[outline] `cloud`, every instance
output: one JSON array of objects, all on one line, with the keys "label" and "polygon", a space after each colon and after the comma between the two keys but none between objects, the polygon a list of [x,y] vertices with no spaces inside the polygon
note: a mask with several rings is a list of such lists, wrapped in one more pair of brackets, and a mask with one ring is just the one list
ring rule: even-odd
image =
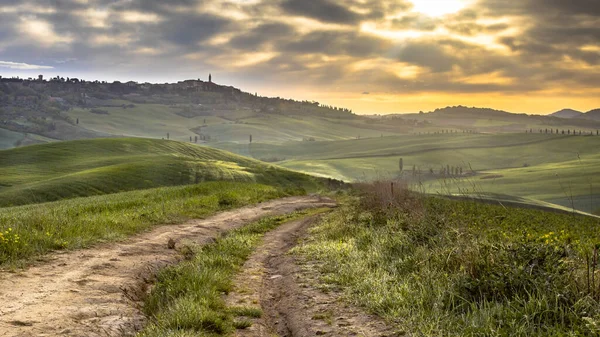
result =
[{"label": "cloud", "polygon": [[193,48],[197,48],[196,44],[206,40],[224,31],[228,30],[228,27],[234,23],[230,20],[224,18],[206,14],[188,13],[185,13],[170,17],[149,31],[149,35],[152,35],[157,38],[163,39],[168,42]]},{"label": "cloud", "polygon": [[320,30],[303,35],[282,43],[279,47],[282,51],[301,54],[306,53],[310,54],[343,55],[355,57],[364,57],[383,54],[387,52],[392,44],[389,40],[368,34],[364,34],[354,31],[347,32],[331,31],[324,31]]},{"label": "cloud", "polygon": [[[87,70],[91,72],[151,77],[163,83],[165,74],[197,78],[199,73],[218,72],[229,79],[250,85],[297,86],[337,91],[369,92],[374,96],[381,92],[409,94],[427,92],[510,94],[519,91],[527,93],[548,90],[591,90],[600,86],[600,49],[594,48],[600,40],[600,8],[595,0],[519,0],[478,0],[459,12],[439,17],[432,17],[417,12],[409,0],[172,0],[99,0],[91,1],[69,0],[4,0],[0,6],[0,54],[4,59],[19,60],[23,65],[54,64],[57,72]],[[4,64],[3,69],[26,70]],[[75,58],[77,62],[58,62]]]},{"label": "cloud", "polygon": [[0,61],[0,66],[1,68],[5,68],[19,70],[35,70],[48,69],[52,69],[55,67],[50,66],[34,65],[25,63],[21,63],[4,61]]},{"label": "cloud", "polygon": [[360,20],[360,15],[352,11],[347,8],[329,0],[314,0],[310,1],[302,0],[285,0],[282,4],[282,8],[289,13],[295,15],[304,16],[326,22],[339,23],[344,23],[348,24],[355,23]]},{"label": "cloud", "polygon": [[591,0],[574,0],[570,1],[550,0],[522,0],[516,3],[497,0],[481,0],[478,6],[485,15],[492,17],[499,17],[510,16],[519,18],[528,23],[521,34],[515,36],[502,38],[501,42],[515,52],[519,53],[524,60],[542,59],[548,62],[559,62],[566,57],[573,57],[594,66],[595,57],[588,53],[581,53],[579,49],[586,44],[597,44],[600,39],[600,7],[597,1]]},{"label": "cloud", "polygon": [[443,72],[450,71],[454,65],[459,62],[455,56],[445,50],[442,45],[433,41],[411,41],[399,50],[397,57],[400,61],[428,68],[434,72]]},{"label": "cloud", "polygon": [[276,22],[269,22],[258,25],[258,26],[243,33],[238,34],[229,41],[230,46],[237,49],[250,50],[254,51],[265,47],[265,45],[292,39],[298,34],[293,26],[284,23]]},{"label": "cloud", "polygon": [[417,30],[432,31],[436,29],[440,24],[440,20],[418,13],[409,13],[403,16],[391,20],[391,25],[393,29],[398,30]]}]

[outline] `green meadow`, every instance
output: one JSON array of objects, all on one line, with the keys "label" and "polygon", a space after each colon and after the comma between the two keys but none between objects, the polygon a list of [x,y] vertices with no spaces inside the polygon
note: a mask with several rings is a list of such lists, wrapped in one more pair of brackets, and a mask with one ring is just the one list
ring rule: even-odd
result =
[{"label": "green meadow", "polygon": [[252,144],[218,143],[213,146],[237,153],[247,153],[256,158],[280,158],[284,161],[313,160],[325,159],[329,160],[336,159],[343,159],[366,158],[408,155],[427,153],[438,150],[454,150],[476,148],[484,150],[496,147],[507,147],[521,145],[531,145],[555,140],[562,137],[558,136],[531,134],[476,134],[452,133],[446,134],[412,135],[377,137],[327,142],[288,142],[280,144]]},{"label": "green meadow", "polygon": [[[229,143],[218,143],[217,147],[265,160],[274,161],[286,168],[319,176],[351,181],[368,181],[376,179],[392,179],[404,177],[419,185],[420,189],[430,193],[502,194],[554,203],[565,207],[592,212],[600,208],[600,182],[596,178],[600,173],[600,136],[567,136],[552,134],[473,134],[451,133],[442,134],[396,136],[328,142],[291,142],[280,144],[258,144],[244,145]],[[464,175],[449,177],[438,174],[446,166],[463,168]],[[399,171],[399,158],[403,158],[403,173]],[[420,173],[413,176],[413,167]]]},{"label": "green meadow", "polygon": [[85,248],[99,242],[122,240],[129,236],[149,229],[153,226],[180,222],[192,218],[203,218],[216,212],[302,192],[253,183],[235,182],[207,182],[193,185],[142,190],[23,206],[0,208],[0,267],[20,266],[49,252],[57,250]]},{"label": "green meadow", "polygon": [[483,204],[471,201],[459,201],[419,195],[398,188],[392,195],[387,184],[362,185],[359,193],[345,198],[342,205],[311,231],[310,238],[295,250],[309,268],[316,268],[321,275],[320,282],[323,288],[341,292],[345,300],[385,318],[400,331],[399,335],[438,336],[597,336],[600,331],[600,284],[597,279],[598,247],[600,240],[597,218]]},{"label": "green meadow", "polygon": [[229,121],[216,117],[209,116],[203,117],[188,118],[175,114],[175,110],[166,105],[156,104],[140,104],[132,108],[124,109],[120,107],[101,107],[100,110],[105,110],[109,114],[96,114],[91,112],[91,110],[78,108],[68,112],[69,116],[74,119],[79,119],[79,126],[89,130],[112,135],[125,137],[166,138],[168,132],[170,140],[189,141],[189,137],[196,135],[189,129],[196,126],[203,125],[205,118],[207,124],[220,123],[224,123]]},{"label": "green meadow", "polygon": [[12,206],[73,198],[168,186],[192,184],[208,181],[224,181],[255,182],[292,188],[301,188],[312,189],[316,186],[313,178],[252,159],[215,149],[182,142],[139,138],[117,139],[105,139],[83,140],[29,146],[15,149],[0,151],[0,206]]},{"label": "green meadow", "polygon": [[84,248],[99,242],[119,240],[148,229],[155,225],[180,222],[190,218],[201,218],[219,211],[286,196],[302,194],[323,187],[319,179],[217,149],[176,141],[135,138],[111,138],[51,143],[0,151],[0,242],[0,266],[19,266],[54,250]]},{"label": "green meadow", "polygon": [[10,130],[0,129],[0,149],[6,149],[15,147],[18,142],[23,140],[26,136],[21,133],[15,132]]},{"label": "green meadow", "polygon": [[170,140],[189,141],[190,136],[194,137],[200,133],[211,137],[211,141],[220,142],[233,142],[247,144],[251,134],[254,142],[271,143],[279,143],[287,141],[300,141],[306,138],[314,138],[318,140],[333,140],[350,139],[360,137],[377,137],[382,135],[392,135],[397,132],[375,129],[363,120],[357,121],[338,119],[316,116],[284,115],[260,113],[244,109],[217,111],[207,111],[205,116],[186,117],[176,114],[180,107],[171,106],[160,104],[135,104],[133,108],[111,107],[100,107],[108,114],[95,114],[89,109],[75,108],[66,113],[73,120],[79,119],[78,126],[98,133],[118,136],[156,138],[166,138],[168,132]]}]

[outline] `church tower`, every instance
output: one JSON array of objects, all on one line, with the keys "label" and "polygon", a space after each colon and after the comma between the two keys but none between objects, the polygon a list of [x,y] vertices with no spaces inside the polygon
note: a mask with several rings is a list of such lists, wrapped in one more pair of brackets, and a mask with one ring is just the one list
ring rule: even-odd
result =
[{"label": "church tower", "polygon": [[212,83],[212,74],[209,73],[209,83]]}]

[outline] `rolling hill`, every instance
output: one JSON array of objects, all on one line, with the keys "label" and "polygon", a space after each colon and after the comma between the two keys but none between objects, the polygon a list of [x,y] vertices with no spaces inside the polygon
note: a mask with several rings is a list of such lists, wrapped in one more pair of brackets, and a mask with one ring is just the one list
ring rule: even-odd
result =
[{"label": "rolling hill", "polygon": [[293,188],[315,188],[315,180],[311,177],[220,150],[176,141],[131,138],[127,139],[102,139],[74,141],[37,145],[8,150],[0,151],[0,206],[18,205],[51,201],[69,198],[80,197],[159,187],[192,184],[207,181],[227,181],[256,182]]},{"label": "rolling hill", "polygon": [[596,109],[589,111],[584,114],[579,118],[581,118],[598,121],[600,121],[600,109]]},{"label": "rolling hill", "polygon": [[[276,97],[264,97],[232,87],[199,80],[190,80],[167,84],[158,84],[127,82],[102,83],[93,81],[55,79],[49,81],[25,80],[0,84],[0,149],[51,141],[119,137],[136,137],[190,141],[211,145],[222,142],[249,143],[252,135],[252,142],[277,144],[292,141],[333,141],[386,136],[441,132],[448,130],[463,132],[519,133],[529,130],[557,129],[590,131],[600,129],[600,120],[519,114],[492,109],[460,106],[448,107],[426,113],[385,116],[364,116],[353,114],[350,109],[330,106],[311,101],[298,101]],[[596,116],[592,111],[584,115]]]},{"label": "rolling hill", "polygon": [[[430,193],[493,193],[533,199],[552,203],[589,212],[600,208],[600,185],[595,185],[596,178],[600,173],[600,136],[577,136],[557,134],[471,134],[439,134],[399,136],[329,142],[290,142],[282,144],[251,144],[219,143],[214,146],[247,156],[276,162],[281,166],[315,175],[351,181],[366,181],[399,177],[399,158],[403,158],[404,177],[412,180]],[[439,173],[443,167],[462,167],[464,175],[450,176]],[[413,166],[419,173],[413,177]]]},{"label": "rolling hill", "polygon": [[[539,115],[517,114],[504,111],[485,108],[458,106],[441,108],[428,113],[424,113],[403,115],[404,118],[410,118],[425,123],[429,123],[435,129],[474,130],[479,132],[498,133],[519,133],[529,130],[536,132],[547,129],[573,130],[592,131],[600,128],[600,121],[593,121],[581,118],[563,118],[551,115],[547,116]],[[573,112],[563,112],[568,114]],[[426,129],[423,131],[432,131]]]},{"label": "rolling hill", "polygon": [[566,119],[570,119],[574,118],[583,120],[594,121],[600,121],[600,109],[596,109],[586,112],[582,112],[570,109],[564,109],[554,113],[549,116],[552,116]]},{"label": "rolling hill", "polygon": [[561,110],[556,112],[549,115],[552,116],[562,118],[575,118],[580,117],[584,114],[581,112],[576,110],[570,109],[563,109]]}]

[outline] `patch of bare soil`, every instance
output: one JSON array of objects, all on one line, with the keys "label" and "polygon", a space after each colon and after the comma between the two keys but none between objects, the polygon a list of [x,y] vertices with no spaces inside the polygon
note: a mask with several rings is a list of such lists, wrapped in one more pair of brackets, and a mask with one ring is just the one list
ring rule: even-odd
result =
[{"label": "patch of bare soil", "polygon": [[301,209],[334,206],[334,201],[316,196],[306,196],[281,199],[225,212],[203,220],[193,220],[180,225],[163,226],[121,243],[107,244],[81,251],[57,253],[49,256],[48,262],[18,273],[0,273],[0,336],[125,336],[132,335],[145,324],[145,318],[139,309],[143,298],[157,269],[176,262],[181,257],[173,247],[181,240],[188,240],[200,244],[206,244],[224,232],[237,228],[266,216],[290,213]]},{"label": "patch of bare soil", "polygon": [[263,337],[280,336],[284,337],[329,336],[395,336],[400,335],[385,324],[383,320],[344,303],[340,298],[339,294],[323,292],[315,287],[317,275],[302,269],[293,256],[287,253],[297,244],[299,238],[306,234],[307,230],[319,217],[313,216],[285,224],[265,236],[263,245],[259,247],[245,264],[242,271],[235,279],[235,291],[228,295],[227,302],[228,306],[260,307],[264,313],[261,318],[249,319],[253,324],[248,328],[235,332],[238,337]]}]

